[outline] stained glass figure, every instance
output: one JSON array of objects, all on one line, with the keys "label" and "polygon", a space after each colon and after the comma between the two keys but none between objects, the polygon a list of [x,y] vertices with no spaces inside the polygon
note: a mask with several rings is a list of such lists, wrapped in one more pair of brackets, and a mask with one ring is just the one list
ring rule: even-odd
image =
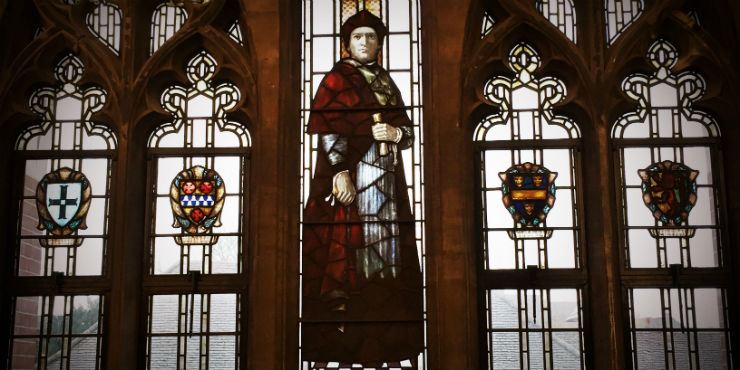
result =
[{"label": "stained glass figure", "polygon": [[697,199],[697,189],[696,178],[699,172],[691,169],[681,164],[667,160],[652,165],[645,169],[637,171],[642,180],[643,200],[652,213],[654,217],[662,223],[664,227],[660,228],[650,229],[651,235],[665,237],[675,236],[680,237],[693,237],[695,228],[684,227],[688,220],[689,213],[696,203]]},{"label": "stained glass figure", "polygon": [[574,43],[576,43],[576,15],[572,0],[538,0],[536,4],[538,11]]},{"label": "stained glass figure", "polygon": [[552,230],[538,230],[534,228],[542,225],[555,202],[555,186],[554,181],[557,176],[557,172],[552,172],[542,166],[528,162],[514,166],[505,171],[498,174],[503,182],[502,187],[502,200],[505,207],[511,214],[515,222],[516,227],[527,229],[509,231],[510,237],[527,238],[549,238],[552,234]]},{"label": "stained glass figure", "polygon": [[86,19],[86,23],[88,28],[97,38],[117,55],[120,51],[121,26],[122,14],[120,8],[113,3],[101,2],[92,12],[87,14]]},{"label": "stained glass figure", "polygon": [[[405,111],[401,93],[388,72],[378,64],[378,55],[388,31],[381,19],[366,9],[348,17],[341,28],[341,36],[350,56],[337,62],[324,78],[315,95],[308,124],[308,133],[317,135],[320,146],[303,220],[303,297],[302,340],[303,359],[319,363],[334,361],[369,365],[415,359],[423,349],[422,278],[415,240],[414,221],[410,207],[402,151],[412,146],[415,139],[413,125]],[[364,4],[369,9],[372,1]]]},{"label": "stained glass figure", "polygon": [[492,31],[494,26],[495,22],[494,18],[489,14],[485,11],[484,13],[481,25],[481,33],[480,38],[482,39]]},{"label": "stained glass figure", "polygon": [[45,247],[62,246],[79,246],[83,239],[74,237],[79,229],[88,229],[85,220],[90,206],[91,190],[90,184],[86,177],[80,172],[64,167],[46,175],[38,184],[36,201],[39,219],[38,230],[46,230],[50,235],[65,237],[69,236],[69,238],[39,238],[41,245]]},{"label": "stained glass figure", "polygon": [[643,0],[604,0],[604,9],[606,28],[606,36],[608,44],[613,44],[616,39],[642,14],[644,7]]},{"label": "stained glass figure", "polygon": [[171,2],[160,4],[153,13],[151,24],[150,47],[149,53],[152,55],[183,26],[188,17],[187,13],[184,8]]},{"label": "stained glass figure", "polygon": [[173,181],[170,192],[171,198],[170,200],[174,218],[173,227],[181,227],[183,232],[183,236],[175,236],[175,240],[179,245],[188,244],[201,244],[212,245],[218,241],[218,236],[203,234],[208,234],[212,228],[221,226],[220,216],[225,200],[225,183],[216,171],[199,166],[195,166],[178,174]]}]

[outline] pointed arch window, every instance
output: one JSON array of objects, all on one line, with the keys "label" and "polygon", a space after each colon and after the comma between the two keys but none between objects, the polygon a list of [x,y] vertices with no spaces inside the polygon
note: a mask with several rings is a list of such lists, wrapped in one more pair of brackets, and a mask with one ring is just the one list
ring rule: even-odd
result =
[{"label": "pointed arch window", "polygon": [[673,69],[679,59],[678,49],[665,39],[653,41],[646,56],[654,70],[652,74],[632,74],[623,81],[622,88],[626,95],[639,103],[636,111],[623,115],[613,126],[612,139],[617,149],[616,171],[619,176],[623,281],[628,314],[632,365],[634,369],[673,368],[684,365],[692,369],[730,367],[727,278],[722,277],[728,263],[722,214],[721,159],[719,126],[712,116],[693,107],[706,90],[706,83],[700,74],[690,71],[675,73]]},{"label": "pointed arch window", "polygon": [[105,45],[117,55],[120,53],[121,29],[122,12],[116,4],[104,2],[101,2],[92,12],[87,14],[86,19],[86,23],[89,30]]},{"label": "pointed arch window", "polygon": [[172,1],[158,5],[152,15],[150,42],[150,47],[149,54],[152,55],[169,39],[182,27],[188,18],[188,14],[182,6],[175,5]]},{"label": "pointed arch window", "polygon": [[[240,89],[228,82],[216,85],[212,81],[218,70],[217,60],[206,51],[201,51],[187,62],[185,69],[190,86],[172,85],[161,94],[161,105],[175,119],[156,128],[149,139],[149,165],[151,176],[149,180],[149,208],[147,275],[144,288],[148,303],[146,365],[148,369],[170,368],[175,364],[181,368],[194,366],[202,368],[239,368],[240,325],[246,286],[244,257],[247,214],[246,206],[248,163],[251,140],[248,130],[243,124],[229,120],[226,113],[235,109],[241,100]],[[168,288],[162,289],[162,281],[170,281]],[[164,275],[175,275],[175,279],[166,279]]]},{"label": "pointed arch window", "polygon": [[536,5],[539,12],[565,35],[569,39],[575,44],[577,39],[576,18],[576,14],[574,5],[572,0],[538,0]]},{"label": "pointed arch window", "polygon": [[491,369],[504,368],[584,368],[585,362],[583,333],[585,284],[582,211],[579,200],[580,132],[577,124],[569,118],[552,113],[552,106],[562,101],[567,94],[564,82],[552,77],[535,77],[542,61],[533,47],[525,43],[519,43],[512,48],[508,57],[508,66],[515,74],[514,78],[495,76],[484,84],[483,93],[486,103],[498,107],[498,113],[488,115],[475,129],[474,140],[478,155],[479,215],[479,256],[479,299],[485,302],[479,322],[485,330],[481,336],[480,348],[488,348],[481,355],[481,362]]},{"label": "pointed arch window", "polygon": [[608,44],[613,44],[616,40],[643,12],[644,5],[642,0],[604,0],[604,12],[606,27],[606,36]]},{"label": "pointed arch window", "polygon": [[[15,153],[22,167],[17,194],[18,216],[12,280],[9,284],[13,298],[9,365],[13,368],[33,367],[44,368],[82,366],[94,369],[100,368],[105,291],[111,287],[104,276],[108,274],[109,214],[112,182],[117,141],[115,134],[106,125],[92,121],[92,115],[105,107],[107,92],[96,85],[78,86],[86,68],[80,59],[72,53],[63,53],[54,68],[55,86],[42,87],[32,92],[28,107],[41,118],[26,128],[16,140]],[[39,281],[55,286],[52,295]],[[69,344],[75,341],[85,341],[86,346],[74,347]],[[83,351],[80,347],[91,349]]]}]

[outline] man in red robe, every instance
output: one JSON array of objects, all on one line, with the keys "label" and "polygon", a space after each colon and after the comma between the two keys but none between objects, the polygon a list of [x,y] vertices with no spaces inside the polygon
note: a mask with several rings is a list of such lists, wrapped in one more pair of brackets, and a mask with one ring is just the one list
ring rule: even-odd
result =
[{"label": "man in red robe", "polygon": [[341,59],[324,78],[314,98],[308,126],[308,133],[319,135],[319,150],[304,215],[303,234],[303,329],[302,343],[304,359],[319,362],[333,361],[369,364],[415,359],[423,348],[422,281],[414,235],[414,219],[411,213],[400,150],[412,147],[414,138],[412,124],[407,116],[399,91],[387,72],[377,64],[379,50],[387,30],[381,20],[369,12],[361,11],[348,19],[342,27],[341,36],[351,58]]}]

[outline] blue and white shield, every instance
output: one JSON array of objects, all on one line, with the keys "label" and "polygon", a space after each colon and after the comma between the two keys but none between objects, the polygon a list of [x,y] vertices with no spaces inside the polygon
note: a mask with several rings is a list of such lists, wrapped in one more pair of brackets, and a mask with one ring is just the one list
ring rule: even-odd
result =
[{"label": "blue and white shield", "polygon": [[61,182],[57,183],[48,183],[46,191],[46,207],[50,216],[55,223],[61,227],[65,226],[73,219],[80,207],[82,194],[82,190],[83,186],[82,182]]}]

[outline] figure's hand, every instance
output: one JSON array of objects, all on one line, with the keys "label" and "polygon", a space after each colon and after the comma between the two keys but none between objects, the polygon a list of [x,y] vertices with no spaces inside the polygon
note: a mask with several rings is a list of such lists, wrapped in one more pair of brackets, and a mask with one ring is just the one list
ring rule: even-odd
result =
[{"label": "figure's hand", "polygon": [[372,130],[373,136],[376,141],[386,141],[398,143],[401,139],[403,134],[401,129],[397,128],[385,123],[377,123],[372,126]]},{"label": "figure's hand", "polygon": [[345,170],[336,174],[333,178],[333,192],[337,200],[346,206],[350,204],[354,201],[356,194],[356,190],[354,186],[349,172]]}]

